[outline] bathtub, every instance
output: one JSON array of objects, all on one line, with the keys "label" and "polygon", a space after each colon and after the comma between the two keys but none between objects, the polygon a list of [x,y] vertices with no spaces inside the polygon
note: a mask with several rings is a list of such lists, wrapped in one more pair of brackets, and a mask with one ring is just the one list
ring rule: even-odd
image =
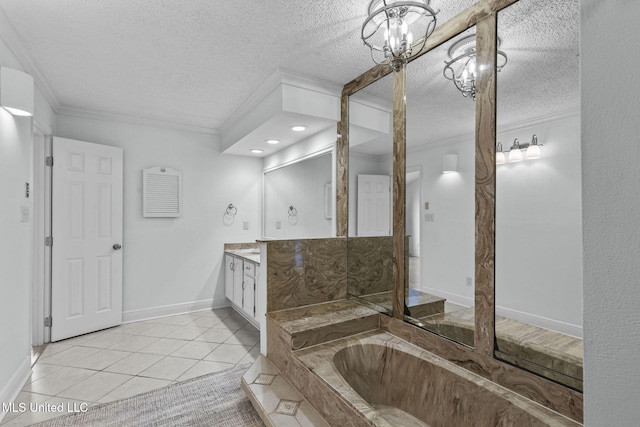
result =
[{"label": "bathtub", "polygon": [[580,424],[546,408],[488,380],[419,348],[386,332],[374,331],[339,340],[297,352],[296,357],[309,369],[336,392],[336,397],[345,401],[360,414],[367,425],[390,427],[445,426],[465,427],[502,426],[579,426]]}]

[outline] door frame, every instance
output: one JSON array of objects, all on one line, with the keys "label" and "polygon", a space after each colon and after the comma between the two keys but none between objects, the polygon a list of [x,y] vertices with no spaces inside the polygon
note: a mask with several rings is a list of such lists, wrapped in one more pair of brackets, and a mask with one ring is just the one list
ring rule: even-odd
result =
[{"label": "door frame", "polygon": [[50,342],[50,328],[44,326],[46,318],[51,315],[51,248],[45,245],[45,236],[50,235],[51,217],[51,170],[45,166],[45,158],[51,155],[51,136],[52,130],[47,126],[34,121],[32,137],[31,164],[31,227],[32,233],[31,244],[31,291],[29,308],[31,315],[31,345],[36,346]]}]

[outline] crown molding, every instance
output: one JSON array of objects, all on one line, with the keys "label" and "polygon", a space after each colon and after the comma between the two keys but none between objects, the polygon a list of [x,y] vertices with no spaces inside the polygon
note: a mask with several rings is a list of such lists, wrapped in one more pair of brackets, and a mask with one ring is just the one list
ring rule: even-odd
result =
[{"label": "crown molding", "polygon": [[39,69],[28,54],[11,23],[10,23],[3,10],[0,9],[0,37],[7,45],[7,46],[24,70],[24,71],[33,76],[36,86],[55,112],[57,113],[60,108],[60,104],[53,91],[47,83]]},{"label": "crown molding", "polygon": [[[508,123],[498,126],[498,134],[506,133],[520,130],[529,127],[537,126],[571,118],[572,117],[580,117],[580,109],[569,109],[561,112],[539,116],[525,120]],[[439,147],[448,146],[448,145],[466,140],[472,140],[475,136],[475,132],[467,132],[430,143],[426,143],[413,146],[407,147],[407,153],[415,153],[428,150]]]},{"label": "crown molding", "polygon": [[220,133],[217,129],[172,122],[161,120],[107,113],[61,107],[56,114],[67,116],[102,121],[122,123],[126,123],[136,125],[165,128],[175,130],[204,134],[218,137]]}]

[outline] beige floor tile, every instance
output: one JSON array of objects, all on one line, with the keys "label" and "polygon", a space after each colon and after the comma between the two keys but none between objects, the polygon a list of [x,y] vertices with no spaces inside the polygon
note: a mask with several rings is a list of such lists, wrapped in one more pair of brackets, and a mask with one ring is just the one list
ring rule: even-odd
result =
[{"label": "beige floor tile", "polygon": [[48,375],[52,374],[56,372],[63,367],[59,365],[53,365],[40,362],[32,366],[32,371],[27,383],[40,379]]},{"label": "beige floor tile", "polygon": [[131,337],[133,335],[112,332],[108,332],[96,336],[85,341],[79,345],[86,347],[104,348],[108,348],[126,339]]},{"label": "beige floor tile", "polygon": [[100,371],[115,363],[132,354],[133,353],[123,351],[106,349],[102,349],[98,352],[88,357],[78,360],[69,363],[67,366],[90,369]]},{"label": "beige floor tile", "polygon": [[132,378],[132,376],[128,375],[106,372],[98,372],[93,375],[77,383],[58,394],[58,396],[68,398],[86,401],[92,401],[97,402],[101,398]]},{"label": "beige floor tile", "polygon": [[197,360],[168,356],[170,357],[166,357],[142,372],[139,375],[143,377],[148,377],[169,380],[175,380],[196,364]]},{"label": "beige floor tile", "polygon": [[97,348],[74,346],[48,357],[42,357],[39,359],[42,363],[53,364],[68,366],[73,363],[99,353],[101,350]]},{"label": "beige floor tile", "polygon": [[149,345],[159,340],[161,338],[145,336],[133,335],[133,336],[117,343],[110,347],[110,349],[115,350],[120,350],[125,351],[136,352]]},{"label": "beige floor tile", "polygon": [[115,389],[100,399],[98,403],[104,403],[126,398],[142,393],[163,387],[172,383],[172,381],[153,378],[139,377],[133,377],[128,381]]},{"label": "beige floor tile", "polygon": [[139,335],[155,337],[165,337],[169,334],[180,328],[181,327],[177,325],[161,324],[158,323],[151,325],[151,327],[139,333]]},{"label": "beige floor tile", "polygon": [[200,376],[205,375],[216,372],[233,367],[235,364],[202,360],[197,362],[193,367],[188,370],[177,379],[177,381],[182,381]]},{"label": "beige floor tile", "polygon": [[66,366],[56,372],[34,381],[27,385],[22,389],[25,391],[53,396],[56,395],[77,383],[97,373],[95,371],[86,369],[67,367]]},{"label": "beige floor tile", "polygon": [[204,316],[194,320],[190,325],[208,328],[210,328],[222,322],[222,319],[215,317],[208,316]]},{"label": "beige floor tile", "polygon": [[239,364],[253,363],[257,359],[260,354],[259,344],[249,350],[248,354],[243,357],[238,363]]},{"label": "beige floor tile", "polygon": [[72,345],[70,344],[64,344],[60,342],[54,342],[56,343],[51,343],[47,344],[45,349],[42,351],[41,358],[46,357],[48,357],[61,352],[68,349],[72,347]]},{"label": "beige floor tile", "polygon": [[163,318],[155,319],[156,322],[160,324],[175,325],[180,326],[184,326],[190,323],[195,320],[200,316],[191,316],[187,314],[182,315],[169,316]]},{"label": "beige floor tile", "polygon": [[214,327],[205,332],[199,336],[194,339],[197,341],[204,341],[218,343],[222,343],[226,340],[233,335],[233,331],[226,329],[222,329]]},{"label": "beige floor tile", "polygon": [[249,353],[248,349],[241,345],[227,344],[221,344],[217,348],[204,358],[204,360],[222,362],[236,364],[244,357]]},{"label": "beige floor tile", "polygon": [[160,355],[141,353],[134,353],[104,369],[106,370],[104,371],[111,372],[132,375],[137,375],[163,358],[164,356]]},{"label": "beige floor tile", "polygon": [[128,323],[120,325],[117,329],[118,333],[121,333],[135,335],[140,333],[150,328],[153,324],[141,322],[134,322],[132,323]]},{"label": "beige floor tile", "polygon": [[226,344],[237,344],[253,346],[259,342],[260,336],[258,331],[253,332],[244,330],[240,330],[226,340],[225,341]]},{"label": "beige floor tile", "polygon": [[166,338],[172,338],[186,340],[192,340],[208,330],[209,327],[198,326],[188,325],[189,326],[184,326],[177,330],[167,335]]},{"label": "beige floor tile", "polygon": [[227,328],[231,330],[235,331],[240,329],[248,323],[245,319],[239,316],[231,316],[227,318],[222,320],[217,326],[220,327],[223,325]]},{"label": "beige floor tile", "polygon": [[162,338],[145,347],[140,350],[141,353],[148,353],[162,355],[168,355],[174,352],[189,342],[185,340],[172,339],[168,338]]},{"label": "beige floor tile", "polygon": [[220,344],[211,342],[199,341],[190,341],[182,347],[170,354],[173,356],[201,360],[215,349]]}]

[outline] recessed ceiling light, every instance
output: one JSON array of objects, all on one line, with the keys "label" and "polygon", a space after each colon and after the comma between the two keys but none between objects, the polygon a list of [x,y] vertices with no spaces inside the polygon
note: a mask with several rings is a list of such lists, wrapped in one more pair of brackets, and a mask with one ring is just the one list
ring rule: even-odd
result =
[{"label": "recessed ceiling light", "polygon": [[253,153],[258,154],[263,152],[265,150],[259,149],[251,149],[250,151]]},{"label": "recessed ceiling light", "polygon": [[276,139],[268,139],[265,141],[269,144],[278,144],[280,141]]},{"label": "recessed ceiling light", "polygon": [[292,130],[296,132],[301,132],[306,130],[307,128],[307,126],[303,125],[294,125],[296,126],[292,126],[291,129]]}]

